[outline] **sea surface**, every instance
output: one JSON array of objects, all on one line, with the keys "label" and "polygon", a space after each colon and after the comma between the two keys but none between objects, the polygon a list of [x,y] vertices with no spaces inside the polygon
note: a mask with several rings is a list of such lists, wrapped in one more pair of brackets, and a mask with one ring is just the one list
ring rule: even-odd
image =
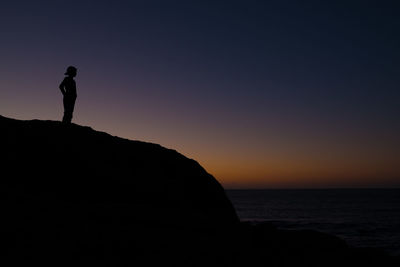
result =
[{"label": "sea surface", "polygon": [[393,255],[400,255],[400,189],[283,189],[273,189],[269,190],[227,190],[227,195],[231,200],[241,220],[253,222],[269,222],[282,229],[310,229],[332,234],[338,236],[347,241],[348,244],[357,247],[371,247],[383,249]]}]

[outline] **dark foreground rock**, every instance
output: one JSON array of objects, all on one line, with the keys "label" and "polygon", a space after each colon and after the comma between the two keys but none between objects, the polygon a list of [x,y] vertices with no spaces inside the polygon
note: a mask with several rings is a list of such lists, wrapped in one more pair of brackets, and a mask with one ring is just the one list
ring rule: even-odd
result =
[{"label": "dark foreground rock", "polygon": [[183,156],[175,151],[153,144],[123,139],[77,125],[66,125],[51,121],[21,121],[0,117],[0,171],[1,215],[0,228],[2,251],[1,261],[7,261],[6,266],[35,264],[57,266],[85,265],[91,266],[321,266],[396,266],[396,260],[376,250],[365,251],[349,248],[343,241],[335,237],[315,232],[278,230],[268,225],[251,225],[240,223],[236,214],[221,185],[196,162]]}]

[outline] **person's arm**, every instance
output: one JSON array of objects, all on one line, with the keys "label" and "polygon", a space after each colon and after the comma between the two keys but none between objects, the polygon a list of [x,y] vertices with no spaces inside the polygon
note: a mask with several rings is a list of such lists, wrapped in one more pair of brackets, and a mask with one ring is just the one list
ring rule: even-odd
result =
[{"label": "person's arm", "polygon": [[64,96],[66,92],[64,86],[65,86],[64,81],[65,83],[65,79],[64,79],[59,86],[59,88]]}]

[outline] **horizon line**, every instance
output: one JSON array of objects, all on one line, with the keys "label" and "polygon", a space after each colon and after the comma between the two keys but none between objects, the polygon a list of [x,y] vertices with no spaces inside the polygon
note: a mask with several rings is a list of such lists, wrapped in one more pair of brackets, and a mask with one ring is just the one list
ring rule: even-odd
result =
[{"label": "horizon line", "polygon": [[392,190],[399,190],[400,186],[390,187],[386,186],[384,187],[272,187],[268,188],[268,187],[257,188],[253,187],[245,188],[226,188],[224,187],[225,190],[255,190],[253,191],[260,190],[258,191],[267,190],[352,190],[356,189],[358,190],[363,189],[367,190],[371,189]]}]

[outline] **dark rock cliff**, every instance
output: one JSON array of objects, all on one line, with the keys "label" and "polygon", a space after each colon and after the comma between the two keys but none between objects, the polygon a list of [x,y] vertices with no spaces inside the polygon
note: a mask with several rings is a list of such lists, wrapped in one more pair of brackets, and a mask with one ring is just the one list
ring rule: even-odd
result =
[{"label": "dark rock cliff", "polygon": [[[184,232],[214,231],[237,224],[239,220],[231,203],[226,196],[223,187],[195,161],[187,158],[175,151],[154,144],[118,138],[89,128],[76,125],[65,125],[59,122],[34,120],[30,121],[23,121],[0,117],[1,177],[0,182],[2,199],[1,208],[3,212],[2,231],[8,235],[10,244],[9,248],[15,253],[27,253],[29,257],[38,257],[38,248],[59,253],[72,246],[74,253],[89,253],[95,247],[108,252],[130,248],[134,244],[141,247],[150,242],[164,242],[168,237],[170,242],[177,238],[185,236]],[[163,238],[153,237],[155,229],[163,229]],[[178,232],[171,236],[165,236],[172,231]],[[116,245],[112,242],[125,243]]]},{"label": "dark rock cliff", "polygon": [[1,162],[3,170],[7,168],[9,175],[0,181],[3,186],[9,186],[24,193],[24,196],[45,198],[49,202],[60,200],[66,202],[74,203],[83,201],[90,205],[109,206],[126,209],[127,216],[136,221],[168,222],[174,224],[195,224],[212,227],[220,224],[224,225],[239,222],[236,214],[221,185],[195,161],[187,158],[175,151],[153,144],[119,138],[78,125],[64,125],[58,122],[48,121],[20,121],[0,117],[0,137],[2,156]]},{"label": "dark rock cliff", "polygon": [[0,265],[5,266],[24,266],[36,264],[43,266],[230,266],[332,266],[399,266],[399,258],[392,257],[379,250],[350,248],[343,240],[333,236],[313,231],[293,231],[278,229],[268,224],[256,224],[240,223],[233,207],[220,184],[196,162],[172,150],[153,144],[123,139],[77,125],[66,125],[52,121],[19,121],[0,116],[0,238],[1,250]]}]

